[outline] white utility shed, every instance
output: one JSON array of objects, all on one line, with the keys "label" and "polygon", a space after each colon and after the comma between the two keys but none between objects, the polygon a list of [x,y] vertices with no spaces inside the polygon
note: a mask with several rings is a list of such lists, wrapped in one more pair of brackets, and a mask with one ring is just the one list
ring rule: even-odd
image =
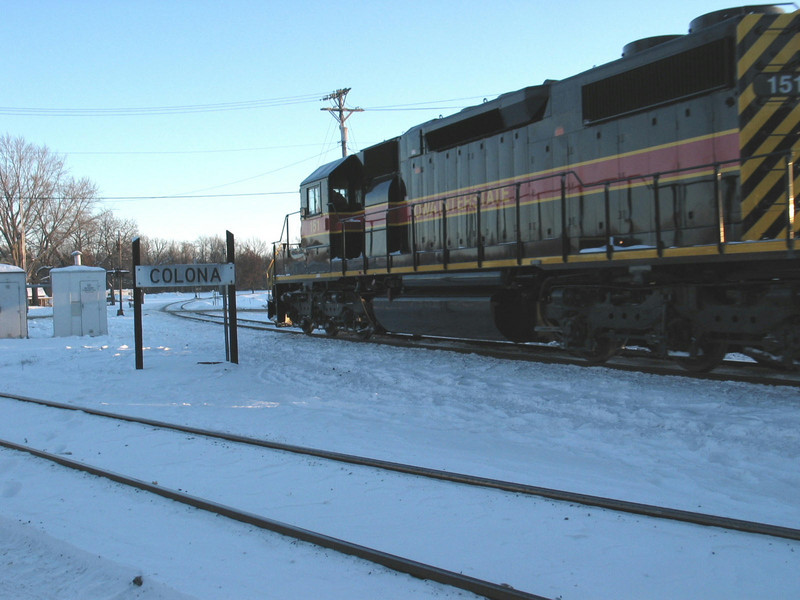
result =
[{"label": "white utility shed", "polygon": [[12,265],[0,264],[0,338],[26,338],[28,334],[27,329],[27,306],[26,273],[22,268]]},{"label": "white utility shed", "polygon": [[51,272],[54,337],[71,336],[95,336],[108,334],[106,299],[106,272],[104,268],[76,265],[62,268],[53,268]]}]

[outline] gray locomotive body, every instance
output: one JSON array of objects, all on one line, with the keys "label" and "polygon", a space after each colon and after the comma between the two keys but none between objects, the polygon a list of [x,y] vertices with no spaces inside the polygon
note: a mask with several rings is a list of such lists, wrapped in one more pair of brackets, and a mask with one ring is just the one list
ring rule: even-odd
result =
[{"label": "gray locomotive body", "polygon": [[301,184],[301,243],[278,242],[273,280],[277,318],[334,332],[343,329],[524,341],[553,341],[592,360],[603,360],[627,343],[646,346],[661,355],[674,354],[689,368],[711,369],[730,348],[789,364],[800,356],[797,260],[794,249],[794,151],[798,145],[800,74],[794,75],[800,50],[793,34],[800,17],[769,7],[748,7],[713,13],[692,21],[689,35],[643,39],[627,46],[621,59],[561,81],[548,81],[414,127],[400,136],[320,168]]}]

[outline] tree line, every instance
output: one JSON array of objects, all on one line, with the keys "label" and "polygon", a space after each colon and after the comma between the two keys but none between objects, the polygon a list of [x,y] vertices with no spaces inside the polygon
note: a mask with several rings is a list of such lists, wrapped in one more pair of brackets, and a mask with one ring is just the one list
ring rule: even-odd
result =
[{"label": "tree line", "polygon": [[[72,252],[81,251],[83,264],[111,269],[131,270],[131,239],[141,237],[142,264],[226,263],[226,241],[220,236],[203,236],[194,241],[179,241],[141,236],[135,221],[116,218],[112,211],[100,208],[97,186],[87,178],[77,179],[70,175],[63,158],[46,147],[30,144],[20,137],[5,135],[0,138],[0,262],[24,268],[30,283],[46,282],[49,268],[73,265]],[[236,242],[236,282],[239,289],[265,289],[267,285],[267,268],[271,259],[271,247],[257,238]]]}]

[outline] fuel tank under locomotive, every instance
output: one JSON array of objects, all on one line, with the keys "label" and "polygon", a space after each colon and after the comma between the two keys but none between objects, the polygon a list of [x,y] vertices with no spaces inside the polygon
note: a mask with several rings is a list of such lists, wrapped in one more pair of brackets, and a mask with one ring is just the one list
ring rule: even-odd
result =
[{"label": "fuel tank under locomotive", "polygon": [[475,273],[423,274],[408,275],[398,278],[388,291],[387,295],[373,297],[372,308],[375,319],[385,331],[421,335],[477,339],[527,341],[535,339],[534,329],[536,325],[535,303],[522,294],[508,289],[502,272],[473,272]]}]

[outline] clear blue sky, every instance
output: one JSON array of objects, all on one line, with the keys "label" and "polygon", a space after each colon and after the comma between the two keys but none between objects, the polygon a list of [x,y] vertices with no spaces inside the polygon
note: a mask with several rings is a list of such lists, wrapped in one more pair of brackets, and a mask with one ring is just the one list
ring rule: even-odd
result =
[{"label": "clear blue sky", "polygon": [[[736,4],[730,0],[676,0],[672,2],[495,0],[292,1],[204,0],[0,0],[0,47],[2,82],[0,86],[0,134],[6,133],[63,154],[73,177],[87,177],[98,185],[104,204],[119,217],[136,220],[144,236],[191,241],[202,235],[223,235],[228,228],[240,239],[255,237],[271,242],[278,238],[284,214],[298,209],[298,183],[318,166],[340,157],[338,128],[321,98],[337,88],[352,87],[347,105],[366,109],[347,120],[353,151],[398,135],[415,124],[504,93],[550,79],[561,79],[618,58],[625,43],[654,35],[686,33],[693,17]],[[143,198],[139,197],[226,194],[215,198]]]}]

